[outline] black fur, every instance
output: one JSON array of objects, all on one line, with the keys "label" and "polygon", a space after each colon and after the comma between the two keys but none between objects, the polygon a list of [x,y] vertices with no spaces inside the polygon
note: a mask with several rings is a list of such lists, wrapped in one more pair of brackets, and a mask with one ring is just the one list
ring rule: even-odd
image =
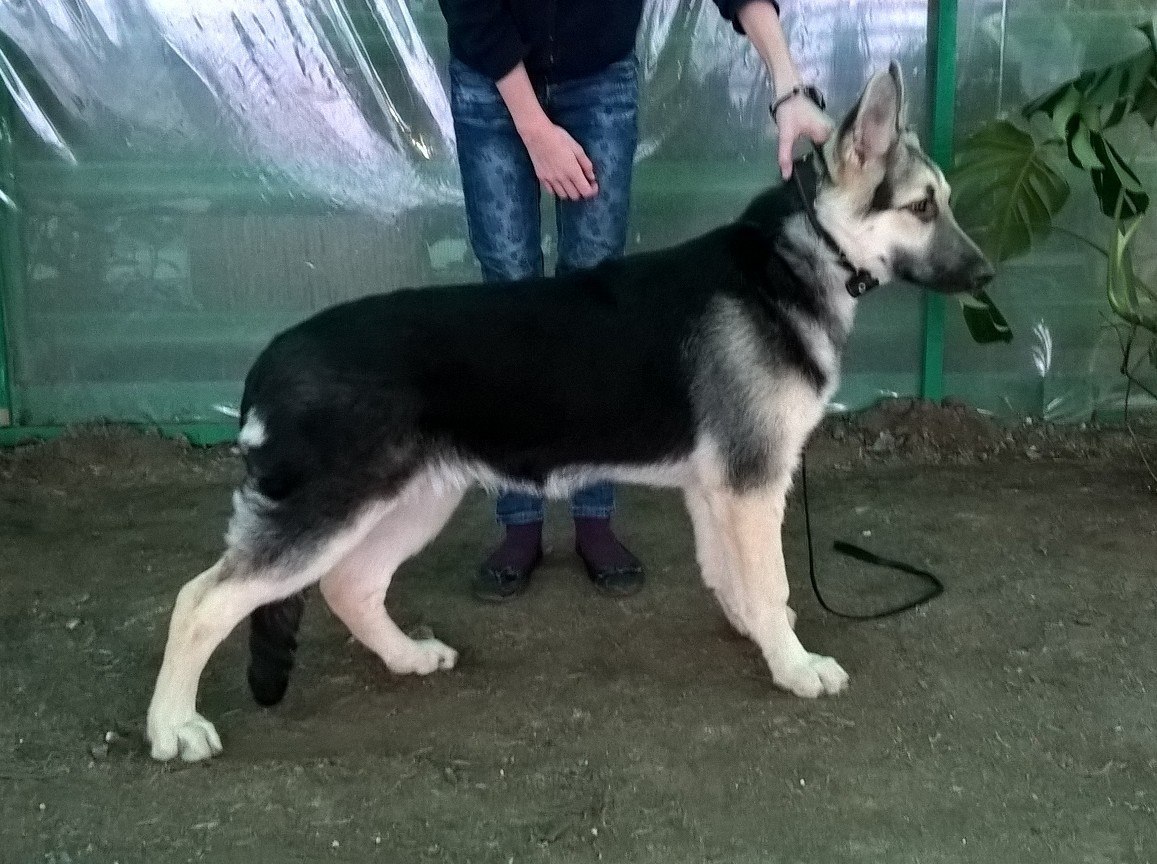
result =
[{"label": "black fur", "polygon": [[869,205],[869,212],[881,212],[889,210],[893,207],[894,197],[894,190],[889,176],[886,175],[873,192],[873,195]]},{"label": "black fur", "polygon": [[297,646],[296,636],[305,606],[304,591],[279,602],[259,607],[251,614],[249,643],[251,655],[247,678],[254,697],[260,705],[269,706],[279,703],[286,692]]},{"label": "black fur", "polygon": [[274,503],[253,557],[260,564],[272,563],[283,551],[326,535],[366,500],[395,492],[417,468],[444,453],[481,462],[518,481],[541,485],[552,471],[573,464],[643,465],[685,458],[695,442],[697,420],[690,397],[695,369],[686,349],[697,339],[713,298],[726,295],[748,308],[765,332],[769,367],[796,369],[820,389],[826,378],[787,312],[824,320],[823,297],[794,273],[766,240],[796,208],[793,191],[781,190],[758,199],[739,222],[667,250],[623,258],[586,271],[514,283],[411,289],[367,297],[327,309],[274,339],[247,377],[242,416],[255,409],[265,425],[269,443],[246,452],[247,484]]}]

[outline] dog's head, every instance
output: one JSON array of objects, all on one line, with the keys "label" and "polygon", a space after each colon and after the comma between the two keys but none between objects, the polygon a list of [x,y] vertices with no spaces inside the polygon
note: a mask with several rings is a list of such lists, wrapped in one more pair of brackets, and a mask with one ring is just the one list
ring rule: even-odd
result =
[{"label": "dog's head", "polygon": [[975,292],[992,278],[993,268],[982,252],[957,224],[949,205],[949,187],[943,174],[922,149],[916,135],[907,126],[903,84],[899,68],[894,62],[887,72],[877,73],[868,83],[859,100],[823,148],[828,172],[817,191],[815,206],[818,217],[852,261],[883,282],[901,278],[940,292]]}]

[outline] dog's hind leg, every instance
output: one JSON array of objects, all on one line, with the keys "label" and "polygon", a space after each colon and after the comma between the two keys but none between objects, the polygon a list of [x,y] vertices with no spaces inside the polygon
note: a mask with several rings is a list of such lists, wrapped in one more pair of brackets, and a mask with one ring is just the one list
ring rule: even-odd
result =
[{"label": "dog's hind leg", "polygon": [[741,598],[740,608],[749,634],[760,648],[777,684],[797,695],[807,697],[836,694],[847,686],[848,675],[833,658],[810,653],[803,647],[793,630],[794,616],[787,605],[789,589],[783,555],[781,535],[788,483],[786,479],[750,491],[736,492],[721,488],[709,490],[708,502],[712,520],[724,542],[733,572],[738,573]]},{"label": "dog's hind leg", "polygon": [[178,756],[187,761],[203,760],[221,751],[221,742],[213,725],[196,711],[198,681],[213,651],[243,619],[259,606],[280,600],[314,583],[368,533],[384,512],[381,505],[373,505],[351,525],[324,540],[307,553],[300,553],[293,563],[281,563],[258,568],[248,563],[248,556],[233,547],[218,562],[182,587],[178,594],[170,623],[164,657],[148,711],[146,732],[154,759],[168,760]]},{"label": "dog's hind leg", "polygon": [[328,605],[359,641],[377,655],[391,672],[402,674],[425,674],[454,667],[458,652],[436,639],[414,639],[404,633],[390,617],[385,607],[386,593],[396,569],[406,560],[419,552],[444,526],[464,496],[461,490],[434,488],[428,476],[416,479],[399,499],[397,505],[364,540],[322,578],[320,590]]}]

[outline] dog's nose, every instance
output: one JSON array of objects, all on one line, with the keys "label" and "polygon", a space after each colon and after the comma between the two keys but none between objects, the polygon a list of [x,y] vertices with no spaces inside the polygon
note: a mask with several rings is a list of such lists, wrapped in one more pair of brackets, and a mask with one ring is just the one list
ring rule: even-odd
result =
[{"label": "dog's nose", "polygon": [[972,290],[975,292],[981,290],[991,282],[995,275],[995,270],[991,263],[985,260],[975,269],[972,278]]}]

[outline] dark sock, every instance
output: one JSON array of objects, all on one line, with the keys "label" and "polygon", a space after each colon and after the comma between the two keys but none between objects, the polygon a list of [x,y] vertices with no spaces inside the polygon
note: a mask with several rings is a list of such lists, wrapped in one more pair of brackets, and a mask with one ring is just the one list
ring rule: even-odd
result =
[{"label": "dark sock", "polygon": [[639,562],[619,541],[611,528],[609,518],[590,518],[580,517],[575,519],[576,549],[587,563],[599,570],[627,569],[640,567]]},{"label": "dark sock", "polygon": [[497,570],[511,569],[521,571],[530,570],[541,553],[543,522],[507,526],[504,540],[486,560],[483,566],[488,569]]}]

